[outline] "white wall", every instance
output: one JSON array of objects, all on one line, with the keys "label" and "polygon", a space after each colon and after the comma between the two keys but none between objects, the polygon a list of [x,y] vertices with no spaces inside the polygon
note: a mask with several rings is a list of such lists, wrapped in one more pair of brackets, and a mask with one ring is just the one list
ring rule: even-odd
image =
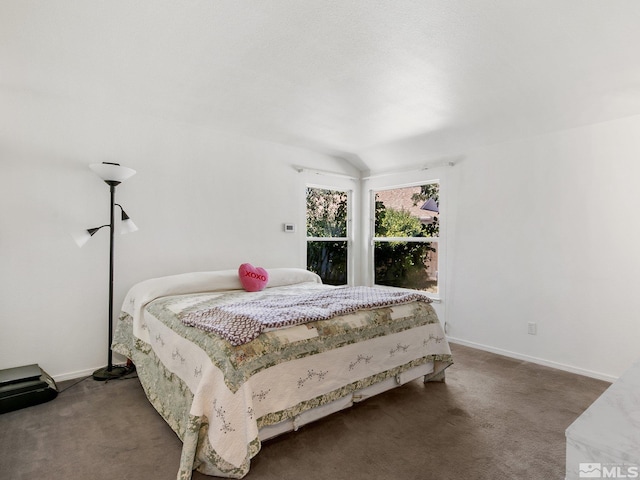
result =
[{"label": "white wall", "polygon": [[[636,300],[640,271],[640,223],[635,214],[640,210],[640,115],[622,119],[474,149],[453,150],[430,157],[418,139],[372,149],[362,155],[363,160],[386,161],[390,164],[399,158],[415,165],[439,164],[454,161],[456,166],[444,169],[441,186],[446,195],[441,219],[446,240],[446,279],[443,286],[443,304],[438,311],[452,341],[608,380],[616,379],[639,355],[640,316]],[[528,322],[537,322],[537,336],[526,333]],[[429,170],[401,176],[413,178],[428,176]],[[385,176],[391,183],[394,176]]]},{"label": "white wall", "polygon": [[[83,106],[29,92],[0,93],[0,161],[3,184],[0,194],[2,268],[0,272],[0,369],[36,362],[60,380],[92,371],[106,362],[108,234],[101,230],[83,249],[77,249],[68,232],[108,222],[108,187],[86,167],[92,162],[118,161],[139,171],[117,189],[117,198],[140,227],[140,231],[116,238],[116,309],[130,286],[141,279],[187,271],[233,268],[245,260],[261,266],[304,266],[304,178],[290,166],[299,165],[354,175],[354,170],[337,159],[290,147],[213,132],[205,128],[112,110],[108,105]],[[444,303],[437,307],[451,337],[461,342],[603,378],[615,378],[639,356],[640,321],[635,300],[640,268],[640,226],[634,215],[640,205],[637,183],[640,173],[640,116],[462,152],[451,152],[458,164],[447,170],[441,188],[446,189],[447,265]],[[402,155],[414,155],[416,164],[430,163],[424,151],[404,147]],[[283,222],[298,223],[296,235],[282,233]],[[538,335],[527,335],[527,321],[538,323]],[[358,197],[364,199],[367,182]]]},{"label": "white wall", "polygon": [[[177,124],[150,116],[134,116],[99,105],[86,106],[74,104],[62,98],[41,97],[30,92],[1,93],[0,158],[3,186],[0,190],[2,267],[0,271],[0,369],[36,362],[58,379],[75,377],[107,364],[108,230],[99,231],[81,250],[76,247],[69,232],[108,223],[109,187],[87,167],[93,162],[115,161],[137,170],[137,174],[116,188],[116,201],[122,204],[141,230],[127,235],[116,235],[115,302],[117,311],[129,287],[143,279],[183,272],[235,268],[243,261],[266,267],[304,267],[304,181],[291,165],[301,165],[354,174],[343,161],[291,147],[221,133],[188,124]],[[299,227],[296,234],[283,233],[282,223],[296,223]]]},{"label": "white wall", "polygon": [[[640,274],[640,223],[636,214],[640,209],[640,116],[623,119],[482,148],[465,153],[464,157],[449,173],[450,204],[447,310],[448,334],[466,343],[606,379],[616,378],[639,356],[640,316],[637,303]],[[537,322],[538,335],[527,335],[527,322]]]}]

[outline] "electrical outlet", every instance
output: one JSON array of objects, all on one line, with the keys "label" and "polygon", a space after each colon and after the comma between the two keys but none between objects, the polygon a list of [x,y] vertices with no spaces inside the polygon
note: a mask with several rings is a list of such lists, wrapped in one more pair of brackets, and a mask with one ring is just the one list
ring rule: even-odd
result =
[{"label": "electrical outlet", "polygon": [[537,323],[533,322],[528,322],[528,334],[533,335],[537,335]]}]

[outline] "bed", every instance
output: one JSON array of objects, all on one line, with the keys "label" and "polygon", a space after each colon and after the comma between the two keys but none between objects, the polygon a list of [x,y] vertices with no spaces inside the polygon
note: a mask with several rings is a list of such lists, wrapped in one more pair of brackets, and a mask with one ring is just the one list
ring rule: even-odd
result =
[{"label": "bed", "polygon": [[452,363],[451,353],[442,328],[430,301],[421,295],[397,298],[394,304],[349,311],[336,317],[276,328],[264,328],[257,334],[251,333],[241,340],[191,325],[206,312],[245,307],[339,293],[341,289],[323,284],[317,275],[302,269],[268,269],[268,287],[259,292],[244,292],[236,270],[191,273],[147,280],[132,287],[126,296],[114,333],[113,350],[131,359],[136,366],[139,378],[148,399],[183,442],[178,480],[189,480],[194,469],[208,475],[240,479],[248,473],[251,459],[259,452],[262,442],[394,387],[419,378],[442,380],[445,369]]}]

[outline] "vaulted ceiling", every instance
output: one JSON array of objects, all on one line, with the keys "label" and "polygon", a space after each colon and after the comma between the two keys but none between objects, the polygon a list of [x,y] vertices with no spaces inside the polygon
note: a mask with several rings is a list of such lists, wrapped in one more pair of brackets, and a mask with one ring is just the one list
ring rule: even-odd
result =
[{"label": "vaulted ceiling", "polygon": [[216,0],[198,1],[134,0],[89,1],[74,0],[4,0],[0,4],[0,89],[64,98],[99,108],[109,105],[149,115],[298,146],[343,157],[365,172],[405,168],[417,158],[404,153],[417,151],[425,161],[472,147],[640,113],[640,3],[636,0],[313,0]]}]

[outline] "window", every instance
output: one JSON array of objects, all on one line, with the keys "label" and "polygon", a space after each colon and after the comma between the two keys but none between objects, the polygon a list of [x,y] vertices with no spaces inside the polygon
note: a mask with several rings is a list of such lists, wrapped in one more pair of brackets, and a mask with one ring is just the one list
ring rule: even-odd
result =
[{"label": "window", "polygon": [[347,283],[347,275],[349,236],[348,228],[349,198],[348,192],[335,190],[308,187],[306,194],[307,256],[307,269],[316,273],[322,278],[323,283],[334,285],[343,285]]},{"label": "window", "polygon": [[375,203],[373,248],[374,284],[416,289],[438,294],[439,191],[439,183],[429,183],[416,186],[375,191]]}]

